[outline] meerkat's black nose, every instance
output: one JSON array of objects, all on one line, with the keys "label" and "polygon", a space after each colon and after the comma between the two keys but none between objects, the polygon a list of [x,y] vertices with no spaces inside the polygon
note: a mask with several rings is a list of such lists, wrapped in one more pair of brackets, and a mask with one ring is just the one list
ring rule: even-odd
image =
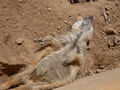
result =
[{"label": "meerkat's black nose", "polygon": [[94,20],[94,17],[93,16],[89,16],[88,19],[90,20]]},{"label": "meerkat's black nose", "polygon": [[94,19],[94,17],[93,16],[89,16],[83,20],[86,22],[84,23],[88,24],[92,23]]}]

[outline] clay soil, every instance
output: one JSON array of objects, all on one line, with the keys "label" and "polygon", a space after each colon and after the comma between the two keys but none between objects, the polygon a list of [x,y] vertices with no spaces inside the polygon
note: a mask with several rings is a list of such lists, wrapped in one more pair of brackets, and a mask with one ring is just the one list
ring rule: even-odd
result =
[{"label": "clay soil", "polygon": [[[86,68],[84,68],[83,72],[84,73],[77,78],[79,78],[98,73],[108,70],[110,70],[120,66],[120,12],[120,1],[118,0],[94,0],[94,2],[88,2],[84,0],[80,1],[80,3],[77,3],[71,4],[67,1],[69,0],[0,0],[0,83],[2,83],[7,80],[10,76],[15,74],[25,67],[26,66],[30,64],[34,58],[35,54],[35,51],[39,49],[40,45],[36,43],[32,42],[34,38],[44,37],[50,35],[56,36],[57,35],[65,33],[69,31],[70,31],[70,26],[75,22],[77,17],[79,16],[84,17],[90,16],[94,16],[94,20],[93,24],[94,28],[94,33],[92,41],[90,43],[90,47],[88,51],[88,55],[87,55],[85,64]],[[105,21],[105,19],[102,12],[104,8],[108,18]]]}]

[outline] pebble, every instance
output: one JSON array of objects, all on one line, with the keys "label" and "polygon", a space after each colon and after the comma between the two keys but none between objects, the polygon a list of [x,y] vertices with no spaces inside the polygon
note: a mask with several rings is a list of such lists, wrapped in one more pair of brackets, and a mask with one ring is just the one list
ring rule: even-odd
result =
[{"label": "pebble", "polygon": [[98,69],[104,69],[104,66],[102,65],[98,67],[100,68]]},{"label": "pebble", "polygon": [[113,47],[114,47],[114,43],[113,40],[109,40],[108,43],[108,48]]},{"label": "pebble", "polygon": [[111,13],[108,11],[106,11],[107,15],[109,15]]},{"label": "pebble", "polygon": [[64,20],[64,23],[67,23],[67,20]]},{"label": "pebble", "polygon": [[114,30],[113,32],[112,28],[111,30],[106,30],[104,31],[106,35],[115,35],[116,34]]},{"label": "pebble", "polygon": [[98,69],[97,68],[96,73],[98,73],[102,72],[102,69]]},{"label": "pebble", "polygon": [[59,26],[58,25],[57,30],[60,30],[62,28]]},{"label": "pebble", "polygon": [[50,23],[51,27],[53,24],[54,23]]},{"label": "pebble", "polygon": [[23,0],[19,0],[20,3],[24,1]]},{"label": "pebble", "polygon": [[19,45],[23,45],[21,44],[25,41],[24,40],[23,38],[19,38],[17,39],[16,40],[16,44]]},{"label": "pebble", "polygon": [[120,37],[118,36],[114,36],[114,44],[116,45],[120,45]]},{"label": "pebble", "polygon": [[48,11],[51,11],[53,9],[49,8],[48,7]]}]

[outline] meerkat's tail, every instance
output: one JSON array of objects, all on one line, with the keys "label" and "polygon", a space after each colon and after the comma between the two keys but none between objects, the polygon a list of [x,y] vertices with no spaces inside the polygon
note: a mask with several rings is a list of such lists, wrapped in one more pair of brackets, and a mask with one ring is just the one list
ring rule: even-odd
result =
[{"label": "meerkat's tail", "polygon": [[28,67],[30,68],[26,68],[28,69],[15,75],[9,78],[9,80],[1,85],[0,86],[0,90],[6,90],[17,87],[26,83],[25,81],[26,81],[29,75],[29,71],[30,73],[31,71],[32,66]]},{"label": "meerkat's tail", "polygon": [[61,86],[63,86],[73,82],[75,79],[78,73],[77,72],[79,71],[79,67],[77,66],[75,66],[73,70],[72,68],[72,72],[71,75],[67,78],[57,82],[51,84],[41,85],[42,82],[35,83],[30,81],[31,82],[26,83],[25,85],[21,85],[21,86],[11,90],[49,90],[60,87]]},{"label": "meerkat's tail", "polygon": [[50,84],[42,85],[40,83],[36,83],[32,82],[28,84],[22,85],[21,86],[11,90],[50,90],[64,85],[71,83],[73,80],[72,81],[71,77],[70,77],[66,79],[61,81]]},{"label": "meerkat's tail", "polygon": [[0,90],[6,90],[10,88],[14,87],[23,83],[22,77],[24,76],[26,72],[21,72],[23,73],[18,74],[13,77],[12,77],[6,82],[1,85],[0,86]]}]

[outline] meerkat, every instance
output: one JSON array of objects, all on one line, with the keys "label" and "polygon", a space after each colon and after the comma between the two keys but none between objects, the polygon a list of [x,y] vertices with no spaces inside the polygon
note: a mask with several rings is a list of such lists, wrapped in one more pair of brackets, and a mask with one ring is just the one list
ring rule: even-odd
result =
[{"label": "meerkat", "polygon": [[[91,17],[84,19],[82,24],[80,25],[81,29],[80,27],[81,30],[76,30],[75,32],[71,33],[69,33],[69,37],[66,44],[62,43],[58,50],[51,53],[40,59],[37,65],[34,65],[28,66],[28,68],[24,71],[15,75],[16,76],[10,77],[12,78],[0,86],[0,90],[12,89],[15,90],[41,90],[52,89],[66,84],[70,83],[75,80],[76,77],[80,68],[81,62],[83,58],[82,55],[86,49],[85,50],[83,49],[82,51],[82,48],[86,48],[86,38],[88,38],[88,36],[85,36],[85,38],[83,38],[84,34],[87,35],[89,34],[86,34],[90,29],[91,25],[92,19]],[[44,56],[45,53],[39,57]],[[85,32],[84,30],[86,30],[86,31],[86,33]],[[88,29],[87,31],[86,29]]]},{"label": "meerkat", "polygon": [[88,17],[83,19],[82,17],[78,17],[76,22],[72,25],[71,30],[71,32],[66,33],[68,34],[59,35],[55,37],[51,36],[48,36],[44,38],[34,39],[34,42],[41,43],[43,44],[43,48],[44,46],[44,42],[47,42],[47,45],[45,44],[47,46],[51,47],[53,50],[51,51],[55,51],[59,49],[74,40],[76,33],[79,33],[77,32],[81,31],[85,34],[82,34],[81,38],[79,40],[80,44],[78,45],[79,47],[79,51],[82,52],[82,57],[86,56],[85,55],[85,52],[88,47],[89,49],[89,44],[92,38],[93,34],[93,24],[92,26],[93,17],[91,16]]},{"label": "meerkat", "polygon": [[[0,87],[1,90],[10,89],[12,88],[9,88],[16,85],[20,85],[20,86],[19,89],[20,90],[32,90],[49,89],[54,88],[58,86],[66,84],[73,81],[75,78],[77,73],[76,69],[78,69],[80,64],[80,58],[77,54],[77,45],[78,39],[81,35],[82,31],[78,36],[79,36],[73,43],[69,44],[57,51],[52,53],[49,55],[45,57],[41,60],[39,62],[36,66],[32,67],[29,67],[28,70],[24,71],[25,72],[20,73],[15,76],[10,80],[1,86]],[[25,85],[21,85],[19,84],[23,83]],[[74,64],[71,63],[75,62],[74,63]],[[68,64],[69,62],[69,66]]]}]

